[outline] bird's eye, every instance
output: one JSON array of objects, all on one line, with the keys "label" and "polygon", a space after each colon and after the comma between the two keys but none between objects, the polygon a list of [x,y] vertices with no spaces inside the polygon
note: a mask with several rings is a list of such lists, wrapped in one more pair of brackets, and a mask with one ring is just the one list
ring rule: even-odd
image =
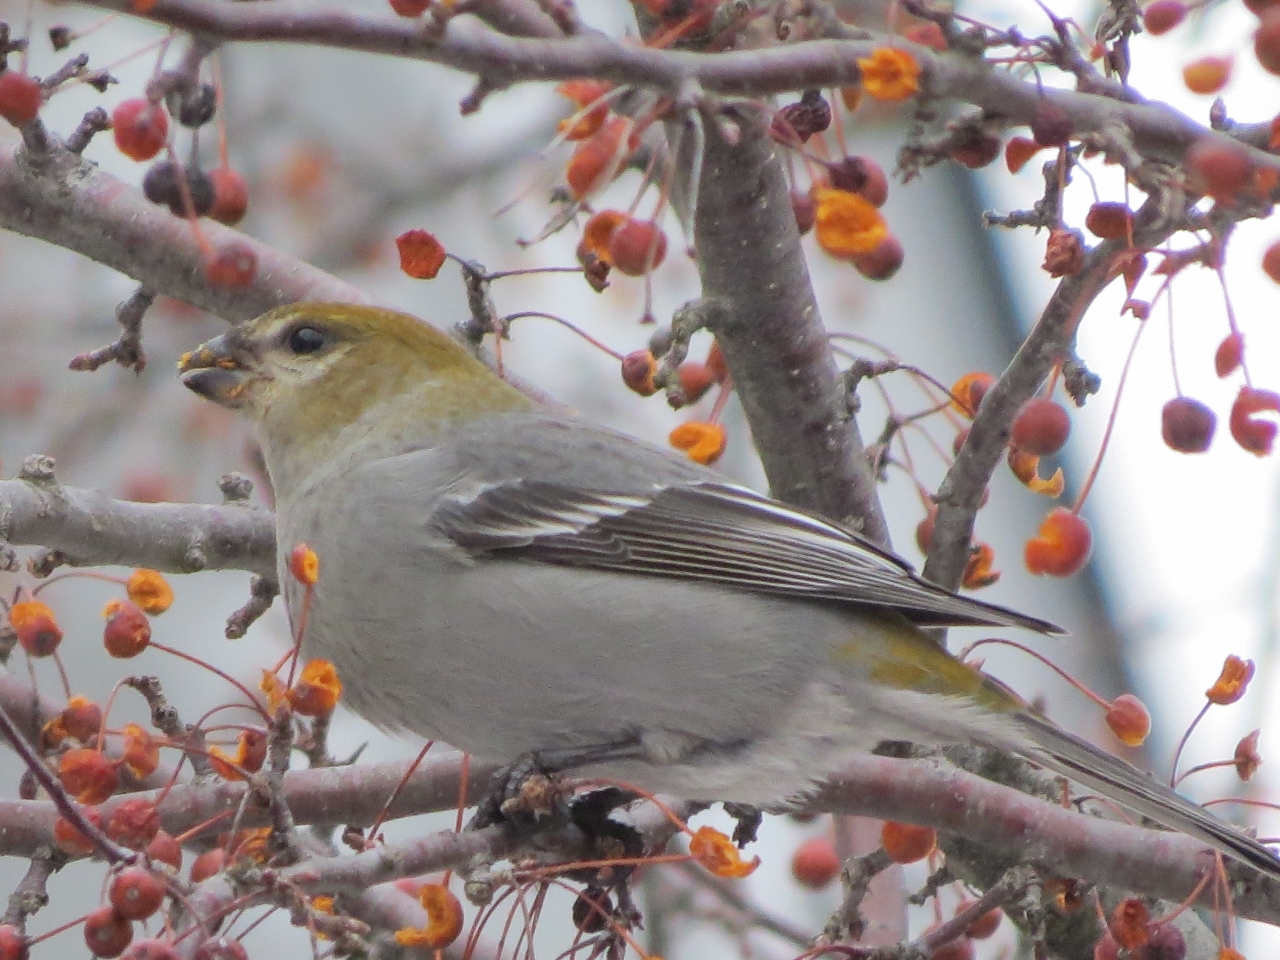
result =
[{"label": "bird's eye", "polygon": [[295,354],[301,355],[315,353],[324,347],[327,342],[326,336],[318,329],[308,326],[299,326],[289,333],[287,343],[289,350]]}]

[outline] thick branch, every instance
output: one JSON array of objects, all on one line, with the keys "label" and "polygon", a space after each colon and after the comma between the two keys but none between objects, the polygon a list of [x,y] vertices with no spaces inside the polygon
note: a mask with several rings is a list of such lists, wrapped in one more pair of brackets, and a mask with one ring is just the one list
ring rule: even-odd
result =
[{"label": "thick branch", "polygon": [[[289,42],[336,47],[434,62],[483,77],[488,86],[498,88],[522,81],[549,81],[589,76],[659,90],[675,96],[692,81],[709,92],[738,95],[769,94],[826,86],[849,86],[860,78],[856,61],[891,39],[819,40],[768,48],[709,54],[648,48],[590,32],[564,39],[518,38],[505,35],[464,17],[451,21],[441,38],[418,22],[389,16],[374,17],[336,9],[316,10],[287,6],[224,3],[217,0],[159,0],[141,17],[222,40]],[[1015,123],[1030,123],[1046,99],[1064,111],[1077,135],[1122,125],[1130,130],[1135,148],[1146,156],[1177,161],[1195,139],[1219,136],[1165,104],[1047,88],[961,54],[941,54],[891,38],[895,45],[909,47],[924,69],[926,89],[947,98],[968,102]],[[92,5],[137,15],[128,0],[96,0]],[[1279,157],[1254,149],[1254,163],[1280,168]]]},{"label": "thick branch", "polygon": [[812,287],[782,168],[760,118],[751,114],[742,120],[740,142],[731,145],[713,132],[707,139],[694,231],[704,297],[700,309],[723,349],[774,496],[846,522],[858,522],[870,538],[886,544],[888,536],[869,463],[840,381]]},{"label": "thick branch", "polygon": [[0,541],[16,545],[39,545],[58,552],[61,561],[78,566],[115,564],[148,567],[167,572],[189,573],[205,569],[240,569],[273,578],[275,569],[275,541],[273,517],[269,512],[246,504],[215,505],[129,502],[114,499],[96,491],[63,487],[54,481],[0,480]]}]

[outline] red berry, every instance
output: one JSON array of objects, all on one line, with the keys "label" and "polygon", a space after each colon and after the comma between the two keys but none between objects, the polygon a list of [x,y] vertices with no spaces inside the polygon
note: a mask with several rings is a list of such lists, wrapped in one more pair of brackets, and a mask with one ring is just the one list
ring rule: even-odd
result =
[{"label": "red berry", "polygon": [[1262,267],[1267,276],[1275,282],[1280,284],[1280,241],[1276,241],[1271,244],[1264,253],[1262,261]]},{"label": "red berry", "polygon": [[951,157],[970,169],[978,169],[988,166],[1001,154],[1001,142],[997,137],[987,134],[974,134],[963,139],[952,147],[950,151]]},{"label": "red berry", "polygon": [[58,648],[63,638],[63,634],[50,607],[38,600],[25,600],[11,604],[8,613],[9,625],[17,636],[18,642],[29,656],[38,658],[52,655]]},{"label": "red berry", "polygon": [[1050,102],[1042,101],[1039,105],[1035,115],[1030,123],[1030,127],[1034,140],[1043,147],[1063,146],[1068,142],[1073,131],[1072,123],[1062,108]]},{"label": "red berry", "polygon": [[29,948],[25,938],[21,932],[14,924],[0,924],[0,960],[28,960],[29,954]]},{"label": "red berry", "polygon": [[816,215],[816,205],[808,193],[792,189],[790,193],[790,201],[800,235],[807,234],[813,227]]},{"label": "red berry", "polygon": [[609,241],[609,259],[620,272],[630,276],[643,276],[648,269],[653,269],[662,263],[666,253],[667,243],[664,232],[653,222],[628,218],[615,229]]},{"label": "red berry", "polygon": [[793,855],[791,866],[792,875],[799,884],[809,889],[818,890],[830,884],[840,872],[841,864],[830,838],[826,836],[819,836],[808,839],[798,847]]},{"label": "red berry", "polygon": [[1258,414],[1280,414],[1280,395],[1272,391],[1255,388],[1246,385],[1241,387],[1231,410],[1229,421],[1231,434],[1238,444],[1247,451],[1259,456],[1270,455],[1278,429],[1274,419],[1258,419]]},{"label": "red berry", "polygon": [[1007,169],[1012,173],[1018,173],[1035,154],[1044,148],[1034,140],[1025,137],[1015,136],[1009,140],[1005,147],[1005,158]]},{"label": "red berry", "polygon": [[142,797],[129,797],[121,802],[112,812],[107,823],[106,833],[111,839],[124,846],[134,850],[143,850],[155,839],[160,829],[160,819],[153,802],[149,799]]},{"label": "red berry", "polygon": [[1115,907],[1108,921],[1109,932],[1120,947],[1132,950],[1145,944],[1149,938],[1150,910],[1142,900],[1134,897],[1124,899]]},{"label": "red berry", "polygon": [[179,955],[173,944],[167,941],[151,938],[134,943],[123,960],[179,960]]},{"label": "red berry", "polygon": [[677,370],[681,387],[687,402],[693,403],[698,400],[716,383],[716,379],[711,370],[706,364],[696,361],[685,361]]},{"label": "red berry", "polygon": [[208,175],[213,185],[214,193],[213,204],[207,215],[214,220],[230,226],[239,223],[247,212],[248,198],[247,185],[242,175],[228,167],[220,166],[210,171]]},{"label": "red berry", "polygon": [[103,639],[105,649],[113,658],[131,658],[143,652],[149,645],[151,637],[151,626],[145,613],[133,601],[116,599],[109,602],[104,610],[107,621],[104,628]]},{"label": "red berry", "polygon": [[1012,426],[1011,437],[1017,449],[1039,456],[1051,455],[1061,450],[1069,437],[1071,425],[1069,414],[1059,403],[1045,397],[1036,397],[1027,401],[1020,410]]},{"label": "red berry", "polygon": [[1193,175],[1194,187],[1219,201],[1231,202],[1239,192],[1251,184],[1253,173],[1253,165],[1244,148],[1205,137],[1193,144],[1187,154],[1187,164]]},{"label": "red berry", "polygon": [[257,266],[256,255],[252,248],[238,241],[233,241],[220,246],[205,265],[205,277],[213,286],[229,289],[238,289],[250,285],[256,276]]},{"label": "red berry", "polygon": [[1091,206],[1086,216],[1085,225],[1088,230],[1101,239],[1122,239],[1129,235],[1132,222],[1132,213],[1126,204],[1115,202],[1097,202]]},{"label": "red berry", "polygon": [[1254,39],[1255,54],[1260,64],[1268,71],[1274,74],[1280,74],[1280,7],[1273,6],[1261,14],[1259,26]]},{"label": "red berry", "polygon": [[657,368],[656,360],[649,350],[637,350],[625,356],[622,361],[621,368],[622,378],[627,387],[642,396],[652,396],[657,389],[652,380]]},{"label": "red berry", "polygon": [[144,98],[133,98],[121,102],[113,111],[111,117],[114,138],[118,149],[133,160],[144,161],[153,158],[165,144],[168,132],[168,116],[163,107]]},{"label": "red berry", "polygon": [[[71,856],[87,856],[95,850],[90,839],[64,817],[59,816],[54,825],[54,845],[63,852]],[[95,806],[80,807],[81,814],[91,825],[102,829],[102,815]]]},{"label": "red berry", "polygon": [[1156,0],[1143,11],[1143,24],[1148,33],[1155,35],[1161,35],[1171,30],[1178,25],[1185,19],[1187,12],[1187,6],[1180,0]]},{"label": "red berry", "polygon": [[154,861],[166,864],[176,870],[181,869],[182,859],[182,853],[181,846],[172,835],[163,830],[159,830],[145,849],[146,854]]},{"label": "red berry", "polygon": [[115,911],[120,917],[130,920],[141,920],[151,916],[161,907],[166,894],[165,884],[147,869],[139,867],[127,867],[118,872],[113,879],[108,890],[108,900]]},{"label": "red berry", "polygon": [[[976,940],[984,940],[993,935],[998,928],[1003,918],[1003,913],[999,908],[991,910],[974,919],[966,931],[967,936]],[[959,915],[971,907],[975,901],[967,900],[957,906],[955,914]]]},{"label": "red berry", "polygon": [[929,956],[930,960],[974,960],[976,953],[972,940],[966,936],[962,936],[935,949]]},{"label": "red berry", "polygon": [[1215,353],[1215,370],[1220,379],[1228,376],[1241,366],[1244,346],[1243,334],[1236,332],[1232,332],[1220,343]]},{"label": "red berry", "polygon": [[197,949],[194,955],[194,960],[248,960],[247,952],[240,941],[223,936],[219,936],[204,941]]},{"label": "red berry", "polygon": [[190,869],[190,879],[192,883],[199,883],[213,876],[222,870],[226,860],[226,854],[222,848],[215,848],[200,855],[194,860]]},{"label": "red berry", "polygon": [[415,18],[422,15],[430,5],[430,0],[388,0],[392,9],[399,16],[410,18]]},{"label": "red berry", "polygon": [[877,281],[887,280],[894,276],[904,261],[905,253],[901,243],[893,234],[888,234],[869,252],[851,255],[850,260],[861,275],[870,280]]},{"label": "red berry", "polygon": [[116,790],[119,780],[117,764],[98,750],[90,748],[74,748],[64,753],[59,762],[59,777],[64,787],[79,803],[96,804],[108,799]]},{"label": "red berry", "polygon": [[0,116],[17,128],[35,119],[42,104],[42,93],[39,83],[28,75],[12,70],[5,70],[0,76]]},{"label": "red berry", "polygon": [[1131,960],[1186,960],[1186,944],[1184,936],[1173,922],[1160,922],[1151,928],[1150,937],[1141,949],[1130,952]]},{"label": "red berry", "polygon": [[1119,740],[1127,746],[1136,747],[1144,743],[1151,730],[1151,718],[1143,702],[1133,694],[1120,694],[1108,707],[1105,717],[1105,722]]},{"label": "red berry", "polygon": [[1166,445],[1177,452],[1188,453],[1203,453],[1209,448],[1216,428],[1216,415],[1208,406],[1201,402],[1188,397],[1176,397],[1165,404],[1162,411],[1162,436]]},{"label": "red berry", "polygon": [[887,200],[889,186],[887,177],[882,167],[873,160],[865,156],[856,155],[847,157],[840,161],[829,166],[828,173],[832,187],[857,194],[876,207],[882,206]]},{"label": "red berry", "polygon": [[133,934],[132,923],[121,917],[109,906],[105,906],[88,915],[84,924],[84,938],[89,950],[94,956],[102,958],[118,958],[130,944]]}]

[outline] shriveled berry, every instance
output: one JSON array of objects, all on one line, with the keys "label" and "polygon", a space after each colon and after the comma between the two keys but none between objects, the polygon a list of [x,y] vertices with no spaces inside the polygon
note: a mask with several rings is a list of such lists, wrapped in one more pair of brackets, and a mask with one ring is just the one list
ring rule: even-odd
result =
[{"label": "shriveled berry", "polygon": [[[1243,449],[1258,456],[1270,455],[1278,430],[1275,415],[1280,414],[1280,395],[1272,391],[1252,387],[1246,384],[1240,388],[1230,413],[1229,424],[1232,436]],[[1258,414],[1271,414],[1271,419],[1261,419]]]},{"label": "shriveled berry", "polygon": [[1216,428],[1216,414],[1205,404],[1189,397],[1176,397],[1165,404],[1162,410],[1162,437],[1166,445],[1177,452],[1188,453],[1203,453],[1209,448]]},{"label": "shriveled berry", "polygon": [[1079,231],[1063,228],[1053,228],[1050,232],[1046,245],[1045,257],[1042,267],[1051,277],[1057,278],[1074,275],[1083,267],[1084,257],[1083,242]]},{"label": "shriveled berry", "polygon": [[1149,938],[1143,947],[1131,953],[1132,960],[1185,960],[1187,953],[1185,938],[1175,923],[1169,922],[1162,922],[1152,926]]},{"label": "shriveled berry", "polygon": [[887,854],[894,862],[903,864],[916,862],[925,858],[937,847],[937,833],[933,828],[911,824],[888,821],[882,827],[881,844]]},{"label": "shriveled berry", "polygon": [[970,169],[980,169],[989,165],[1001,154],[1001,144],[1000,139],[990,134],[972,133],[951,147],[950,152],[951,157]]},{"label": "shriveled berry", "polygon": [[628,218],[615,229],[609,241],[609,259],[616,269],[629,276],[643,276],[647,270],[657,268],[665,258],[667,243],[665,234],[654,222]]},{"label": "shriveled berry", "polygon": [[211,84],[203,83],[185,90],[171,92],[166,99],[166,105],[181,125],[190,128],[197,128],[206,124],[215,116],[217,101],[215,88]]},{"label": "shriveled berry", "polygon": [[151,638],[151,625],[146,615],[133,601],[114,599],[108,603],[104,611],[106,618],[103,636],[104,647],[110,656],[123,659],[134,657],[141,653],[149,646]]},{"label": "shriveled berry", "polygon": [[828,172],[832,188],[857,194],[876,207],[882,206],[887,200],[889,186],[887,177],[882,167],[867,156],[854,155],[829,165]]},{"label": "shriveled berry", "polygon": [[771,131],[774,138],[785,145],[807,142],[811,137],[826,130],[829,126],[832,118],[830,106],[819,90],[811,89],[803,93],[801,101],[783,107],[774,118]]},{"label": "shriveled berry", "polygon": [[155,839],[160,829],[160,818],[153,801],[143,797],[135,796],[124,799],[111,813],[107,823],[106,833],[111,839],[124,846],[134,850],[143,850]]},{"label": "shriveled berry", "polygon": [[246,214],[249,199],[246,181],[242,175],[229,167],[219,166],[210,171],[208,175],[213,187],[214,200],[207,214],[210,218],[231,227],[240,222]]},{"label": "shriveled berry", "polygon": [[229,289],[238,289],[250,285],[256,276],[257,268],[257,258],[252,248],[238,240],[222,244],[215,250],[213,256],[205,265],[205,277],[213,286]]},{"label": "shriveled berry", "polygon": [[840,872],[841,864],[831,839],[826,836],[817,836],[807,840],[798,847],[792,857],[791,866],[792,876],[800,885],[813,890],[820,890],[829,885]]},{"label": "shriveled berry", "polygon": [[1187,14],[1187,6],[1180,0],[1156,0],[1143,11],[1142,17],[1144,28],[1152,35],[1161,35],[1168,32],[1180,24],[1185,18]]},{"label": "shriveled berry", "polygon": [[1011,439],[1018,449],[1039,456],[1051,455],[1061,450],[1069,437],[1071,426],[1069,414],[1060,404],[1046,397],[1034,397],[1025,403],[1015,419],[1011,429]]},{"label": "shriveled berry", "polygon": [[606,929],[614,912],[614,904],[606,891],[588,888],[580,892],[572,907],[571,914],[574,925],[580,932],[589,934],[598,933]]},{"label": "shriveled berry", "polygon": [[1150,911],[1145,902],[1135,897],[1130,897],[1123,900],[1116,906],[1108,920],[1108,930],[1119,946],[1129,950],[1142,946],[1149,938]]},{"label": "shriveled berry", "polygon": [[19,127],[35,119],[42,104],[43,95],[39,83],[33,78],[21,72],[9,69],[0,74],[0,115],[13,126]]},{"label": "shriveled berry", "polygon": [[121,102],[113,111],[111,116],[113,135],[118,149],[127,156],[138,161],[149,160],[157,154],[165,144],[168,133],[168,116],[163,107],[144,98],[132,98]]},{"label": "shriveled berry", "polygon": [[129,945],[133,936],[132,922],[119,916],[110,906],[105,906],[88,915],[84,924],[83,931],[85,942],[91,954],[100,958],[112,958],[119,957]]},{"label": "shriveled berry", "polygon": [[142,185],[143,193],[151,202],[167,206],[175,216],[184,217],[188,216],[188,197],[191,211],[197,217],[206,215],[212,209],[215,199],[215,191],[212,179],[197,167],[182,167],[169,161],[162,161],[152,166],[144,176]]},{"label": "shriveled berry", "polygon": [[905,252],[901,243],[894,234],[887,234],[870,252],[851,255],[850,261],[862,276],[872,281],[883,281],[892,278],[904,263]]},{"label": "shriveled berry", "polygon": [[118,916],[130,920],[142,920],[156,913],[164,901],[166,890],[164,883],[147,869],[140,867],[125,867],[114,876],[108,889],[108,900]]},{"label": "shriveled berry", "polygon": [[14,603],[10,606],[8,614],[9,624],[16,635],[18,642],[29,656],[39,658],[52,655],[58,648],[63,638],[63,633],[54,616],[52,609],[39,600],[27,600]]}]

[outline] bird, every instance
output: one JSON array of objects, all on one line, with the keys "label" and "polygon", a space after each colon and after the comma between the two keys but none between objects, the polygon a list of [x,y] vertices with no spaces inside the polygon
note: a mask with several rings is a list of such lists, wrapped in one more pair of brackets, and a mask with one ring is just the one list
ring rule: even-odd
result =
[{"label": "bird", "polygon": [[[1277,879],[1280,862],[1267,847],[1147,775],[1042,717],[1002,683],[946,651],[925,631],[932,626],[971,625],[1061,632],[1047,621],[944,590],[918,576],[907,563],[844,525],[762,495],[682,456],[529,398],[446,333],[414,317],[374,306],[305,302],[281,306],[206,342],[180,359],[180,378],[188,389],[255,422],[275,498],[280,586],[293,623],[308,603],[302,652],[335,664],[347,706],[381,728],[443,741],[484,761],[510,765],[530,756],[543,766],[696,802],[724,801],[776,810],[812,793],[850,754],[889,741],[978,745],[1014,753]],[[289,554],[302,543],[315,552],[321,571],[311,591],[288,574]]]}]

